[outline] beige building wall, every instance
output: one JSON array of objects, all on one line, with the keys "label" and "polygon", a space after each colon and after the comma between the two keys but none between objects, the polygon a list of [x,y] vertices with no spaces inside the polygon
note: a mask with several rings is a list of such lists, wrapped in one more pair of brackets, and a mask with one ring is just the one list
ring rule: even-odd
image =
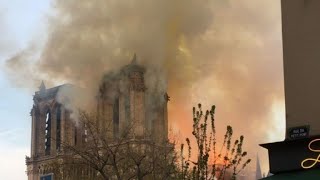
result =
[{"label": "beige building wall", "polygon": [[293,127],[305,125],[310,125],[310,135],[320,135],[320,0],[282,0],[281,3],[282,8],[283,40],[284,73],[285,83],[286,120],[286,125],[287,129]]}]

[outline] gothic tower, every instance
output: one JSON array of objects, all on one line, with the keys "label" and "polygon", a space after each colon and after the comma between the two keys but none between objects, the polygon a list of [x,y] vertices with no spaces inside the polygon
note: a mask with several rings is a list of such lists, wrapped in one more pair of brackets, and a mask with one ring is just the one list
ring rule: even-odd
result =
[{"label": "gothic tower", "polygon": [[[117,72],[108,73],[103,77],[97,101],[98,101],[98,113],[102,118],[101,126],[105,127],[112,137],[121,137],[126,136],[132,138],[153,138],[158,141],[166,140],[168,136],[168,126],[167,103],[170,97],[165,93],[156,93],[148,92],[145,82],[144,77],[146,69],[137,63],[137,58],[135,54],[131,62],[131,63],[123,67]],[[147,100],[153,104],[158,104],[152,108],[147,106]],[[152,98],[152,100],[148,99],[146,98]]]},{"label": "gothic tower", "polygon": [[32,123],[31,146],[31,157],[26,157],[28,180],[36,180],[40,179],[40,175],[43,174],[49,173],[50,169],[47,169],[47,165],[54,159],[58,157],[63,151],[63,146],[62,148],[61,142],[67,142],[71,144],[75,145],[79,144],[79,139],[81,136],[74,123],[70,118],[70,112],[66,110],[64,106],[56,101],[56,98],[60,89],[72,87],[67,84],[48,89],[47,89],[42,81],[39,91],[35,92],[35,94],[33,99],[34,103],[33,107],[31,111]]},{"label": "gothic tower", "polygon": [[[165,93],[155,93],[149,92],[144,80],[145,68],[137,63],[136,55],[133,56],[131,63],[121,68],[119,71],[106,74],[102,79],[97,98],[97,110],[99,125],[110,139],[115,139],[124,137],[132,139],[143,139],[150,138],[158,142],[162,142],[168,139],[168,126],[167,103],[170,97]],[[80,147],[86,140],[84,127],[80,124],[76,124],[71,117],[72,112],[57,100],[60,92],[65,88],[71,89],[75,87],[67,84],[47,89],[42,81],[39,91],[35,92],[34,99],[34,104],[31,111],[32,121],[31,152],[31,156],[26,158],[28,180],[39,180],[41,176],[52,173],[52,169],[49,164],[58,159],[62,159],[68,154],[64,150],[62,145],[63,143],[77,147]],[[147,106],[147,101],[157,105],[151,108]]]}]

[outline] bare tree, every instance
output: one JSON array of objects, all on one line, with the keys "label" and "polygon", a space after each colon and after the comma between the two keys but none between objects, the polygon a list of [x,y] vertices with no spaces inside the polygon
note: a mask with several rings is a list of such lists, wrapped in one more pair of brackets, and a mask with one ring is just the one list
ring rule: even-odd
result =
[{"label": "bare tree", "polygon": [[232,144],[232,138],[233,130],[231,126],[227,126],[222,145],[219,151],[217,151],[217,146],[215,122],[214,113],[215,115],[215,106],[212,106],[211,111],[207,110],[204,115],[200,104],[198,104],[198,110],[193,106],[193,129],[192,133],[194,138],[196,142],[196,153],[197,157],[194,161],[191,157],[192,156],[191,152],[192,148],[189,137],[186,139],[187,147],[187,157],[185,157],[184,152],[184,144],[181,144],[180,155],[180,179],[207,180],[219,179],[219,180],[227,178],[227,170],[232,173],[228,179],[236,179],[237,175],[251,162],[250,158],[243,162],[243,158],[248,154],[242,148],[244,139],[243,135]]},{"label": "bare tree", "polygon": [[[97,179],[110,180],[115,179],[120,180],[167,179],[165,180],[178,179],[184,180],[189,179],[195,180],[232,179],[236,179],[237,175],[250,163],[250,159],[244,160],[248,153],[242,150],[244,139],[243,135],[232,143],[232,139],[233,131],[231,126],[227,126],[227,130],[224,136],[223,143],[218,151],[217,144],[215,122],[214,115],[216,106],[212,106],[211,110],[204,113],[201,108],[201,104],[199,104],[197,109],[193,107],[193,129],[192,133],[195,140],[196,146],[192,147],[190,139],[186,139],[187,152],[185,157],[185,145],[181,144],[179,156],[174,149],[175,144],[167,141],[162,143],[156,142],[150,136],[134,138],[133,131],[134,125],[129,125],[119,137],[114,137],[110,136],[111,129],[105,128],[114,126],[101,126],[100,120],[98,116],[82,111],[79,112],[79,121],[78,125],[85,135],[84,142],[80,145],[75,145],[68,142],[62,142],[63,154],[59,162],[55,162],[55,174],[66,179]],[[191,152],[194,147],[196,154],[196,158],[192,158]]]},{"label": "bare tree", "polygon": [[[84,176],[89,173],[91,178],[108,180],[113,179],[121,180],[128,179],[126,180],[135,179],[139,180],[146,179],[176,179],[177,172],[175,167],[176,161],[176,156],[174,150],[174,145],[168,141],[160,143],[153,141],[152,137],[134,138],[132,134],[133,125],[129,125],[123,133],[118,137],[110,137],[110,128],[105,128],[110,126],[102,127],[98,116],[83,111],[79,111],[79,121],[78,125],[83,132],[85,136],[81,145],[75,145],[68,142],[62,142],[62,146],[64,154],[63,158],[60,162],[56,162],[64,171],[64,176],[73,172],[64,170],[66,169],[77,169],[77,173],[74,177],[78,175]],[[57,174],[61,171],[55,170]]]}]

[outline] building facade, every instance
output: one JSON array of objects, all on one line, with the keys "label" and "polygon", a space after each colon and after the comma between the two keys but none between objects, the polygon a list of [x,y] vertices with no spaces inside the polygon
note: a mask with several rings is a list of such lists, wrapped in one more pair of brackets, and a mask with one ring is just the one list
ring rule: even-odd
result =
[{"label": "building facade", "polygon": [[[99,126],[103,128],[108,137],[113,138],[125,137],[133,139],[151,139],[159,143],[166,141],[168,137],[168,122],[167,103],[169,99],[167,93],[150,94],[145,84],[144,75],[146,70],[144,67],[137,64],[136,56],[134,56],[131,63],[125,66],[118,72],[106,74],[102,79],[100,87],[96,97],[98,122]],[[65,143],[81,147],[82,143],[86,143],[86,132],[84,127],[76,123],[70,114],[73,112],[57,100],[58,93],[64,88],[73,88],[72,85],[67,84],[47,89],[42,81],[39,91],[35,92],[33,100],[34,104],[31,111],[32,123],[31,150],[31,156],[26,158],[28,180],[38,180],[43,176],[53,174],[51,164],[59,159],[62,160],[67,153],[64,149],[62,143]],[[152,102],[156,106],[149,107],[146,102],[154,101],[147,98],[153,98],[160,101]],[[86,169],[87,174],[93,173]],[[82,169],[80,173],[85,173]]]},{"label": "building facade", "polygon": [[319,112],[320,88],[319,80],[320,74],[320,53],[319,49],[320,45],[320,25],[318,22],[320,15],[320,1],[316,0],[281,0],[282,22],[283,56],[286,117],[286,133],[284,141],[264,144],[260,145],[268,150],[270,173],[275,175],[265,178],[270,180],[301,179],[320,179],[319,149],[320,133],[320,116]]},{"label": "building facade", "polygon": [[282,19],[283,55],[285,92],[286,112],[286,126],[288,130],[291,128],[299,126],[309,126],[310,128],[309,135],[320,135],[320,116],[319,112],[320,88],[319,80],[320,72],[320,60],[319,62],[320,54],[319,48],[320,46],[320,25],[318,21],[320,14],[319,10],[320,6],[320,1],[316,0],[282,0],[281,3]]}]

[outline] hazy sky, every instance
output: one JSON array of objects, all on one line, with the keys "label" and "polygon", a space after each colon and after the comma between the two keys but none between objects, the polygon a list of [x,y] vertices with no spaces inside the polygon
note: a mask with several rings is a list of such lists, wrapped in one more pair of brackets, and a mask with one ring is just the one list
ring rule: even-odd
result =
[{"label": "hazy sky", "polygon": [[[258,143],[283,140],[284,130],[283,80],[282,65],[280,1],[276,0],[255,1],[251,0],[212,0],[214,13],[212,20],[205,10],[200,13],[191,11],[204,9],[201,5],[186,6],[180,13],[186,16],[180,24],[184,37],[178,41],[179,59],[173,67],[179,66],[183,69],[178,70],[173,68],[168,70],[173,80],[169,83],[169,91],[172,100],[169,105],[169,113],[171,127],[186,136],[191,129],[190,117],[189,113],[194,103],[201,102],[208,108],[213,103],[217,104],[217,116],[219,127],[224,127],[230,123],[235,129],[236,135],[243,134],[251,141],[248,146],[252,149],[253,158],[258,152],[263,163],[263,171],[267,170],[267,152],[258,147]],[[161,34],[158,38],[151,37],[161,32],[161,25],[166,25],[166,18],[176,17],[174,6],[179,8],[179,3],[174,5],[163,3],[158,6],[150,4],[143,0],[146,6],[122,3],[110,0],[111,7],[104,7],[98,4],[104,1],[86,4],[81,1],[58,1],[57,7],[61,10],[61,16],[66,15],[76,20],[69,26],[63,26],[49,17],[52,13],[49,0],[0,0],[0,84],[1,92],[0,113],[1,117],[0,136],[0,179],[11,180],[21,180],[26,179],[25,155],[29,155],[30,147],[31,122],[30,113],[32,105],[32,95],[36,89],[33,79],[36,74],[29,70],[30,66],[14,67],[7,73],[6,61],[16,55],[36,46],[38,50],[43,46],[49,33],[49,40],[44,49],[44,60],[35,69],[39,72],[51,75],[64,74],[57,69],[51,68],[62,63],[74,73],[65,79],[76,80],[77,75],[88,68],[85,63],[91,58],[98,58],[87,54],[92,50],[99,55],[100,51],[117,49],[113,42],[117,45],[132,48],[138,52],[138,56],[152,57],[152,53],[160,53],[154,49],[161,49],[164,44],[156,45],[147,52],[143,51],[151,44],[167,37]],[[145,25],[150,32],[142,32],[136,24],[131,24],[125,21],[141,23],[143,21],[152,25]],[[96,39],[95,34],[103,36],[114,41],[103,42],[101,47],[100,41]],[[179,90],[180,83],[188,89],[189,94],[184,94]],[[119,30],[120,40],[107,36]],[[174,40],[168,43],[168,48],[176,48]],[[64,81],[49,82],[55,85],[61,85]],[[81,11],[81,8],[89,6],[89,11]],[[99,65],[98,61],[88,67],[94,69],[94,65]],[[163,12],[165,7],[174,7],[167,11]],[[95,32],[91,34],[86,34],[88,29]],[[154,22],[154,18],[160,22],[160,26]],[[80,66],[73,66],[75,62],[80,62]],[[59,51],[55,51],[53,47],[59,47]],[[132,19],[125,17],[127,12]],[[158,16],[168,13],[167,17]],[[175,73],[175,70],[186,73]],[[184,81],[190,79],[191,84]],[[115,17],[110,21],[109,16]],[[74,45],[81,50],[74,49]],[[130,29],[129,33],[123,31]],[[151,8],[149,12],[146,7]],[[74,51],[69,51],[72,47]],[[190,0],[185,2],[194,2]]]},{"label": "hazy sky", "polygon": [[5,61],[8,57],[26,47],[32,39],[41,37],[46,28],[46,15],[49,9],[49,1],[45,0],[30,0],[26,1],[18,0],[0,0],[0,83],[1,98],[0,107],[1,122],[0,131],[0,155],[1,159],[0,164],[0,179],[9,180],[22,180],[27,179],[25,172],[26,168],[25,163],[25,155],[29,155],[30,149],[30,129],[31,123],[30,112],[32,105],[32,92],[27,89],[13,87],[4,71]]}]

